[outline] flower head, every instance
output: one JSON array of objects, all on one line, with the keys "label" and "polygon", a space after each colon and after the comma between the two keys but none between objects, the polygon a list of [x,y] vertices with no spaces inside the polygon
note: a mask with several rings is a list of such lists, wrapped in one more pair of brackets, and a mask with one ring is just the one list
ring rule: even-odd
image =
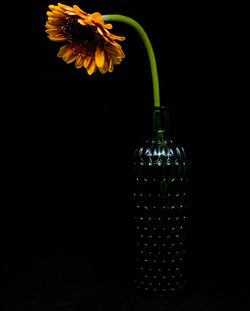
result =
[{"label": "flower head", "polygon": [[115,41],[122,41],[126,38],[112,34],[109,30],[113,28],[110,23],[105,23],[101,14],[97,12],[89,14],[80,9],[77,5],[70,6],[59,3],[56,5],[49,5],[50,10],[47,13],[46,31],[50,40],[65,43],[60,48],[57,56],[63,59],[67,64],[75,62],[75,67],[78,68],[84,67],[90,75],[98,69],[101,73],[112,72],[115,64],[120,64],[125,55],[120,45]]}]

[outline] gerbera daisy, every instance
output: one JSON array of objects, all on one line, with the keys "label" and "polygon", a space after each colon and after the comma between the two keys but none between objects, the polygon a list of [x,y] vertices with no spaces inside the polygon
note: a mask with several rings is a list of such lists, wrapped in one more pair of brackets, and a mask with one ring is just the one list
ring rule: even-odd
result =
[{"label": "gerbera daisy", "polygon": [[85,67],[89,75],[90,75],[98,69],[101,73],[112,72],[115,64],[120,64],[125,55],[120,45],[115,41],[121,41],[125,40],[125,37],[118,36],[111,33],[109,31],[113,26],[109,23],[105,23],[101,14],[97,12],[89,14],[80,9],[77,5],[70,6],[59,3],[56,5],[49,5],[50,11],[46,12],[48,17],[46,24],[46,31],[50,40],[57,42],[61,42],[65,43],[60,49],[57,56],[62,58],[67,64],[75,62],[75,67],[78,68]]}]

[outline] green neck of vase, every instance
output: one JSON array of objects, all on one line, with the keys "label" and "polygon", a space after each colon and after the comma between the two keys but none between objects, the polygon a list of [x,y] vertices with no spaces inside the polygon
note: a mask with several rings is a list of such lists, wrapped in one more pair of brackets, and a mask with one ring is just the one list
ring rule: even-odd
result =
[{"label": "green neck of vase", "polygon": [[169,113],[167,107],[161,106],[159,107],[154,107],[153,116],[153,132],[156,133],[158,134],[156,135],[165,135],[167,131],[168,133],[169,127]]},{"label": "green neck of vase", "polygon": [[162,106],[163,107],[155,107],[153,113],[153,131],[156,132],[165,132],[168,130],[169,120],[168,112],[167,108]]}]

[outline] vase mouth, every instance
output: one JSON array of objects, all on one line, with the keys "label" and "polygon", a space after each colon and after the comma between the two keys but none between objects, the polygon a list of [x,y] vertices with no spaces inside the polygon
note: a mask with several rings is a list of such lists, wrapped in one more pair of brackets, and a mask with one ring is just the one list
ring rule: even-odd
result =
[{"label": "vase mouth", "polygon": [[155,111],[168,111],[169,110],[169,106],[165,105],[163,106],[154,106],[153,109]]},{"label": "vase mouth", "polygon": [[169,106],[165,106],[167,105],[164,106],[154,107],[153,114],[153,131],[159,133],[164,133],[169,131]]}]

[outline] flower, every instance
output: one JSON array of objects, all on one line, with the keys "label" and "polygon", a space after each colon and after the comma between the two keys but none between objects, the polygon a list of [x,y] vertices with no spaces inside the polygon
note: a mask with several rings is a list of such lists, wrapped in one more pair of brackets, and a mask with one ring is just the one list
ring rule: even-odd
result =
[{"label": "flower", "polygon": [[109,23],[105,23],[101,14],[98,12],[91,14],[86,13],[76,5],[70,6],[59,3],[56,5],[49,5],[50,11],[47,11],[46,31],[50,40],[57,42],[61,42],[65,43],[59,50],[57,56],[63,59],[67,64],[75,62],[75,68],[80,68],[84,67],[87,71],[89,75],[93,74],[98,69],[101,73],[112,72],[115,65],[120,64],[125,56],[121,46],[115,41],[121,41],[125,40],[125,37],[114,35],[109,31],[113,26]]}]

